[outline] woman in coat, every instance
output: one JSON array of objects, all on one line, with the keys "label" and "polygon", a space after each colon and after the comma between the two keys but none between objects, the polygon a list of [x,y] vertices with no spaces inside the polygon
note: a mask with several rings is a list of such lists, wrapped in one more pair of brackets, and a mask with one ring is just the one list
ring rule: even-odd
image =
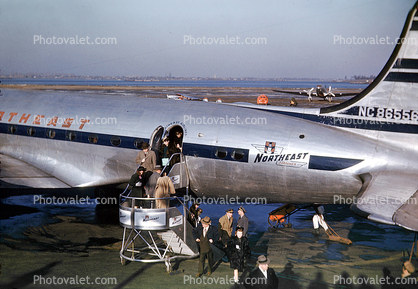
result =
[{"label": "woman in coat", "polygon": [[251,256],[251,251],[249,246],[249,242],[247,237],[243,236],[243,228],[238,226],[236,230],[236,234],[234,237],[230,238],[227,244],[227,251],[228,257],[230,261],[230,268],[234,268],[234,281],[238,283],[238,272],[242,272],[245,266],[245,261],[249,260]]},{"label": "woman in coat", "polygon": [[[158,178],[156,187],[155,192],[155,198],[169,198],[171,195],[176,193],[174,186],[170,178],[166,176]],[[160,200],[156,200],[156,208],[159,209],[165,208],[169,207],[169,199],[158,199]]]}]

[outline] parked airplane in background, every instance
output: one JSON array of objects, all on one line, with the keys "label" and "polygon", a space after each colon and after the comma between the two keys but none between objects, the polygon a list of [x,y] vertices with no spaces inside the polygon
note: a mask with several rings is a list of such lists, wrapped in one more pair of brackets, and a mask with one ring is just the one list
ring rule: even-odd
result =
[{"label": "parked airplane in background", "polygon": [[401,226],[418,232],[418,101],[418,30],[417,3],[409,14],[398,44],[389,60],[372,84],[353,98],[339,105],[323,108],[277,107],[242,103],[224,104],[192,101],[174,102],[170,100],[120,95],[67,92],[46,92],[5,89],[0,97],[0,142],[2,186],[15,185],[40,188],[102,186],[127,182],[136,166],[135,158],[142,142],[149,142],[154,150],[158,151],[162,138],[179,131],[183,132],[181,162],[175,164],[169,174],[178,187],[187,187],[199,197],[237,196],[242,202],[247,197],[263,197],[272,202],[335,204],[351,202],[353,211],[372,220]]},{"label": "parked airplane in background", "polygon": [[196,97],[189,96],[181,94],[167,94],[167,98],[169,99],[180,100],[202,100]]},{"label": "parked airplane in background", "polygon": [[293,94],[298,95],[307,95],[310,103],[312,100],[312,96],[314,96],[322,98],[331,102],[333,97],[349,96],[353,96],[359,94],[357,93],[345,93],[339,92],[341,93],[336,93],[332,92],[331,87],[330,85],[328,91],[321,85],[317,85],[315,92],[313,92],[315,88],[311,88],[310,90],[297,91],[285,90],[273,90],[273,91],[277,92]]}]

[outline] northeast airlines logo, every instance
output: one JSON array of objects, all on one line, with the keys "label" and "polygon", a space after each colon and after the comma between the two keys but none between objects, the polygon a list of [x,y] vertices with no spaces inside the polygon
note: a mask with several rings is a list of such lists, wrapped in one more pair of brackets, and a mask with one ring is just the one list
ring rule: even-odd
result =
[{"label": "northeast airlines logo", "polygon": [[276,143],[272,142],[266,141],[265,145],[253,144],[253,147],[260,151],[256,156],[253,163],[261,163],[274,162],[278,165],[281,166],[294,167],[298,168],[303,166],[307,164],[308,157],[309,153],[307,152],[287,153],[283,152],[284,147],[276,147]]}]

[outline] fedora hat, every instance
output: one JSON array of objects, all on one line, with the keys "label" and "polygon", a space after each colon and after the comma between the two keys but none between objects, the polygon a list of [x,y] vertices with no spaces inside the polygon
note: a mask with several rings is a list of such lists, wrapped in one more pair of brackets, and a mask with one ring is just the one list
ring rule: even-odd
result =
[{"label": "fedora hat", "polygon": [[211,222],[210,218],[207,216],[202,219],[201,220],[202,224],[210,224]]},{"label": "fedora hat", "polygon": [[258,265],[263,264],[268,264],[270,263],[270,259],[263,255],[260,255],[258,258],[257,263]]}]

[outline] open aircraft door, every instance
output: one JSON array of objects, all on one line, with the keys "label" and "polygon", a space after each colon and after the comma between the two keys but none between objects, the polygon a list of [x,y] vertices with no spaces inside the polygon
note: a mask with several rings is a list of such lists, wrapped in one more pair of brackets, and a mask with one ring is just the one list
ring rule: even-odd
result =
[{"label": "open aircraft door", "polygon": [[158,155],[158,153],[161,147],[162,141],[162,137],[164,132],[164,128],[162,126],[158,126],[153,132],[151,135],[150,139],[150,143],[149,143],[152,150]]},{"label": "open aircraft door", "polygon": [[[189,183],[189,179],[187,173],[185,159],[182,153],[177,153],[171,157],[181,160],[175,163],[171,168],[168,174],[174,185],[175,189],[178,189],[187,187]],[[159,152],[162,144],[162,140],[164,135],[164,129],[162,126],[158,126],[151,135],[150,140],[150,146],[152,150],[156,153],[157,159],[157,164],[161,164],[161,160],[159,156]],[[174,128],[170,128],[166,133],[168,136],[169,131]]]}]

